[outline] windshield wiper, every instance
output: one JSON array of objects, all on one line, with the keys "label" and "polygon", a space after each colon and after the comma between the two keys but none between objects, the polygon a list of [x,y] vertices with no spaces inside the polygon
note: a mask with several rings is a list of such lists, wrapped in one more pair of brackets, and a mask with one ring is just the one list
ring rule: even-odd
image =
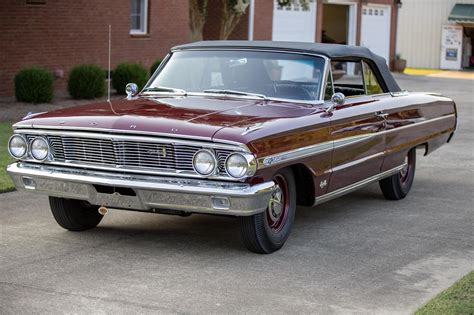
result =
[{"label": "windshield wiper", "polygon": [[143,89],[143,92],[160,92],[171,93],[175,94],[186,95],[187,93],[185,90],[181,89],[172,88],[166,87],[158,86],[156,87],[150,87]]},{"label": "windshield wiper", "polygon": [[206,89],[208,90],[204,90],[203,93],[216,94],[224,94],[233,95],[248,96],[252,96],[264,99],[268,99],[267,98],[266,96],[262,94],[246,92],[242,91],[231,90],[225,89]]}]

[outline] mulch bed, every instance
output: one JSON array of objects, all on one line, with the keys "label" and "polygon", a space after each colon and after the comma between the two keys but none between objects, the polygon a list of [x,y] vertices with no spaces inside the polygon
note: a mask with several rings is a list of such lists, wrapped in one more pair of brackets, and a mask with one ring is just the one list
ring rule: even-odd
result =
[{"label": "mulch bed", "polygon": [[[14,122],[18,121],[30,112],[34,113],[50,111],[58,109],[93,103],[106,101],[107,97],[89,100],[77,100],[73,99],[69,96],[63,95],[57,95],[51,103],[46,103],[34,104],[21,102],[17,102],[14,97],[0,97],[0,122]],[[117,99],[124,98],[123,95],[112,94],[110,99]]]}]

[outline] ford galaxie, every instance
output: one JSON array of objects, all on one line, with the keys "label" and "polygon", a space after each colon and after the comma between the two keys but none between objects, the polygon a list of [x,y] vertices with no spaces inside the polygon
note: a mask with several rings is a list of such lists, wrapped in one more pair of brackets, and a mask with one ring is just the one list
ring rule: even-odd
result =
[{"label": "ford galaxie", "polygon": [[249,250],[260,253],[271,253],[281,248],[289,236],[297,206],[313,206],[350,192],[373,182],[379,182],[383,195],[390,200],[403,199],[409,192],[414,180],[417,148],[422,148],[427,155],[451,140],[456,128],[457,116],[454,101],[438,94],[402,91],[389,71],[385,60],[365,48],[342,45],[260,41],[205,41],[174,47],[141,91],[132,83],[127,86],[127,99],[93,104],[30,115],[14,125],[14,134],[9,141],[8,151],[17,161],[7,167],[17,189],[48,195],[53,216],[61,227],[75,232],[96,227],[109,208],[183,215],[199,213],[236,216],[240,222],[243,242]]}]

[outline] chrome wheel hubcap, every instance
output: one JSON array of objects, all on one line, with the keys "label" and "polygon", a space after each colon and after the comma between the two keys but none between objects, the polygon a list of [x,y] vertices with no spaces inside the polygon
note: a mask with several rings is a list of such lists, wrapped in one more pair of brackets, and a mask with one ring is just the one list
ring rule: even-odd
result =
[{"label": "chrome wheel hubcap", "polygon": [[404,160],[404,166],[400,172],[400,176],[403,178],[405,178],[408,172],[409,168],[409,159],[407,155]]},{"label": "chrome wheel hubcap", "polygon": [[283,211],[284,206],[282,202],[282,191],[281,189],[278,185],[277,187],[270,198],[268,207],[270,216],[273,221],[277,221],[280,217]]}]

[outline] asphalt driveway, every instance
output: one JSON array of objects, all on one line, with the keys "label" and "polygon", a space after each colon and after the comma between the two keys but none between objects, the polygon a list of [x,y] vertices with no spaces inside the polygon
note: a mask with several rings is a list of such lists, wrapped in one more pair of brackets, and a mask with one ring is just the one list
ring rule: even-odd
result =
[{"label": "asphalt driveway", "polygon": [[314,208],[299,208],[292,234],[283,249],[271,255],[258,255],[246,251],[241,243],[236,219],[212,216],[196,215],[186,218],[111,210],[96,230],[79,233],[67,232],[57,225],[51,215],[46,197],[16,192],[0,194],[0,314],[43,312],[66,313],[385,313],[410,313],[474,268],[474,162],[474,81],[464,80],[398,76],[399,85],[409,90],[440,92],[456,100],[460,114],[459,130],[453,141],[428,157],[419,156],[413,191],[404,201],[384,201],[377,184]]}]

